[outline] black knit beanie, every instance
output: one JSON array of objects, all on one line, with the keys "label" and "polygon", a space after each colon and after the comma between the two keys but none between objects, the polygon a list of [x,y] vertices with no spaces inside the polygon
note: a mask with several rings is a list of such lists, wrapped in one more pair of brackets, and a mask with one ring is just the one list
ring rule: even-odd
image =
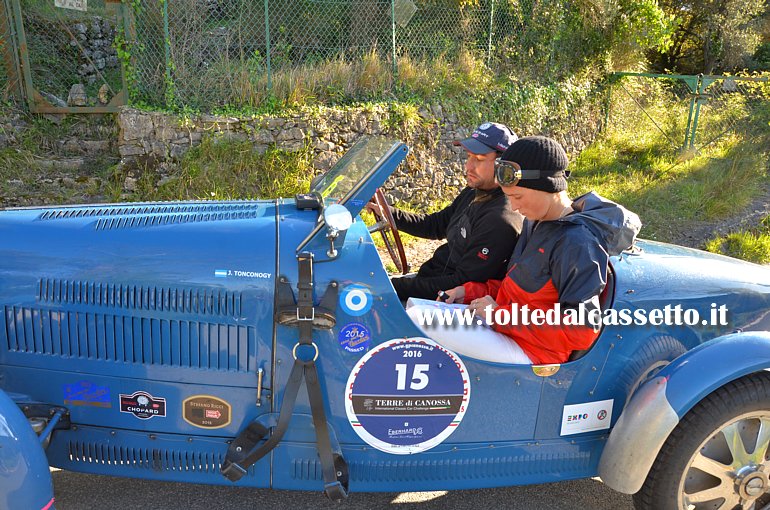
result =
[{"label": "black knit beanie", "polygon": [[569,173],[566,169],[568,165],[568,160],[565,151],[557,141],[543,136],[532,136],[517,139],[502,155],[501,160],[517,163],[522,171],[522,177],[517,186],[553,193],[567,190],[567,180]]}]

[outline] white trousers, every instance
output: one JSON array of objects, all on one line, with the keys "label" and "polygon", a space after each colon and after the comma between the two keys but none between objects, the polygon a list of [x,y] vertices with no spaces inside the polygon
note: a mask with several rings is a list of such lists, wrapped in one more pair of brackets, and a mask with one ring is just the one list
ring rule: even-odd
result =
[{"label": "white trousers", "polygon": [[407,313],[412,320],[427,336],[448,349],[460,355],[486,361],[510,364],[532,364],[531,360],[521,348],[513,339],[486,326],[474,324],[461,326],[457,324],[443,325],[436,324],[435,319],[430,326],[421,325],[420,317],[437,310],[434,306],[415,305],[406,309]]}]

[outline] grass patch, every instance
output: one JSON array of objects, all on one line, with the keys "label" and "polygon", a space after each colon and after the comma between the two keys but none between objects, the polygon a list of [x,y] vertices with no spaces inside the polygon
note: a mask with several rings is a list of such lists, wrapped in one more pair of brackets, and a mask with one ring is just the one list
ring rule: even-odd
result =
[{"label": "grass patch", "polygon": [[[682,152],[673,144],[666,128],[681,120],[680,104],[661,96],[647,106],[647,112],[659,119],[669,119],[669,124],[653,127],[634,104],[626,103],[615,124],[578,156],[571,166],[574,172],[570,190],[576,195],[592,190],[622,204],[640,215],[643,223],[641,236],[662,241],[675,241],[679,235],[698,222],[719,220],[739,213],[762,191],[767,175],[767,156],[770,151],[770,110],[767,106],[751,111],[751,116],[745,116],[735,132],[703,147],[699,152]],[[703,120],[705,130],[710,122],[716,124],[722,120],[715,116]],[[735,115],[735,110],[724,114]]]},{"label": "grass patch", "polygon": [[766,264],[770,263],[770,216],[764,218],[756,229],[742,231],[715,238],[707,242],[706,247],[708,251],[743,259],[761,264]]},{"label": "grass patch", "polygon": [[140,169],[135,191],[127,195],[121,193],[127,171],[118,172],[113,176],[110,194],[114,200],[154,201],[159,200],[194,200],[262,199],[284,197],[292,197],[297,193],[307,191],[314,172],[312,165],[313,150],[307,147],[295,152],[272,148],[263,153],[256,150],[252,142],[229,140],[225,138],[209,137],[202,140],[201,144],[189,150],[179,164],[162,183],[156,182],[158,174],[152,170]]}]

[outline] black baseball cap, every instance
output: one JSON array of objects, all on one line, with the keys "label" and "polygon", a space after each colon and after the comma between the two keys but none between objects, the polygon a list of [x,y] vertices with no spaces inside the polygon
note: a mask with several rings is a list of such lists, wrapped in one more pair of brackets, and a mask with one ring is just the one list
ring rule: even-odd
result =
[{"label": "black baseball cap", "polygon": [[503,153],[518,137],[513,131],[503,124],[491,122],[485,122],[476,128],[470,137],[458,142],[454,142],[455,145],[460,145],[469,151],[475,154],[487,154],[493,152]]}]

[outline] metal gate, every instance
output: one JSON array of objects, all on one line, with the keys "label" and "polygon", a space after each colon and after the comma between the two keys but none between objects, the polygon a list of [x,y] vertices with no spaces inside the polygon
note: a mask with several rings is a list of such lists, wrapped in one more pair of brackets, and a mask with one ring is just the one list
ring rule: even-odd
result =
[{"label": "metal gate", "polygon": [[126,82],[116,43],[125,31],[124,5],[108,0],[0,0],[0,53],[3,57],[4,65],[0,75],[0,86],[5,81],[4,97],[24,97],[32,113],[113,113],[128,102]]},{"label": "metal gate", "polygon": [[630,122],[650,122],[668,141],[672,147],[687,150],[697,150],[707,146],[737,129],[750,126],[750,120],[757,107],[767,107],[770,96],[770,79],[763,77],[717,76],[701,75],[669,75],[621,72],[613,75],[613,89],[621,91],[633,100],[641,117]]}]

